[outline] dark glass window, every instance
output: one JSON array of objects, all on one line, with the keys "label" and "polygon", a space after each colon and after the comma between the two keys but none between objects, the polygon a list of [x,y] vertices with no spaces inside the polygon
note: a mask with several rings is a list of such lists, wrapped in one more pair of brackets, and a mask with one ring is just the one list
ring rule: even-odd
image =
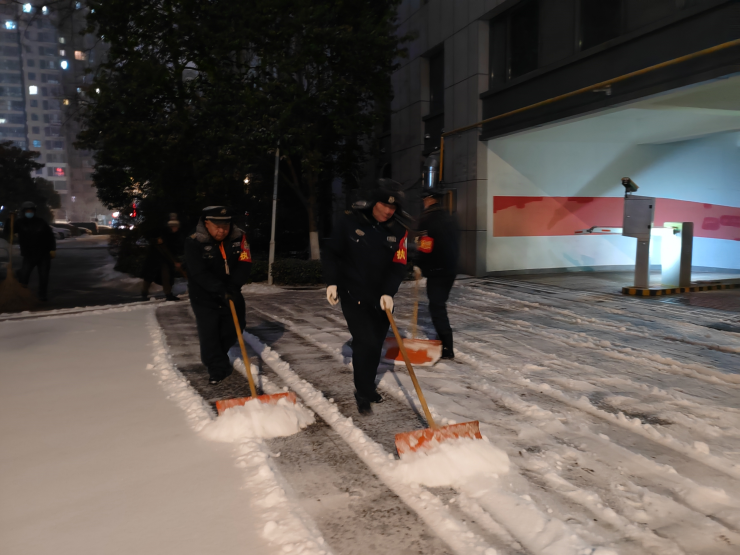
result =
[{"label": "dark glass window", "polygon": [[520,8],[512,12],[509,25],[510,50],[509,78],[515,78],[536,69],[538,65],[539,39],[539,6],[537,0],[531,0]]},{"label": "dark glass window", "polygon": [[429,75],[430,83],[430,114],[436,114],[444,111],[444,52],[441,52],[430,58],[430,70]]},{"label": "dark glass window", "polygon": [[623,0],[581,0],[580,7],[581,51],[590,48],[617,37],[620,33],[622,26]]}]

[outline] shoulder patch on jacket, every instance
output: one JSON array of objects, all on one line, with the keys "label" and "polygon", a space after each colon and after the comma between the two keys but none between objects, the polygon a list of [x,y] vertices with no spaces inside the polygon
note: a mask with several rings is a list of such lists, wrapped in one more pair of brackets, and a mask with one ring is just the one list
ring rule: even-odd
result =
[{"label": "shoulder patch on jacket", "polygon": [[408,233],[407,231],[401,240],[398,249],[395,253],[393,260],[393,262],[403,264],[405,265],[407,262],[407,243]]},{"label": "shoulder patch on jacket", "polygon": [[243,234],[242,236],[240,248],[241,248],[239,259],[240,262],[252,262],[251,253],[250,248],[246,240],[246,235]]}]

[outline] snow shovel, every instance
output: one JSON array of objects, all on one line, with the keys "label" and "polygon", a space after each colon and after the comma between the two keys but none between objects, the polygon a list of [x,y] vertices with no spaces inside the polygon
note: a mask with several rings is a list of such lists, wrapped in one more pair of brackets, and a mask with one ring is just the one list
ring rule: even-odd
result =
[{"label": "snow shovel", "polygon": [[401,339],[391,311],[387,309],[385,310],[396,338],[404,361],[415,388],[418,397],[430,428],[396,434],[395,442],[398,453],[401,457],[410,452],[429,449],[440,443],[452,439],[462,438],[477,439],[482,439],[478,421],[472,421],[440,427],[436,424],[430,412],[420,386],[408,357],[404,343]]},{"label": "snow shovel", "polygon": [[257,391],[251,371],[250,363],[244,342],[235,306],[232,300],[229,300],[230,307],[245,367],[246,373],[250,388],[251,396],[217,401],[216,408],[219,415],[223,414],[226,409],[237,406],[243,406],[248,402],[256,399],[262,403],[269,404],[274,404],[283,398],[295,405],[297,401],[295,393],[291,392],[285,392],[269,395],[257,395]]},{"label": "snow shovel", "polygon": [[12,252],[14,229],[14,218],[15,214],[10,214],[10,233],[7,271],[5,280],[0,285],[0,312],[6,312],[27,310],[36,306],[37,300],[31,292],[16,279],[12,266]]},{"label": "snow shovel", "polygon": [[[403,338],[403,342],[409,359],[417,366],[431,366],[438,362],[441,357],[442,351],[442,345],[440,340],[416,339],[419,301],[419,283],[420,279],[417,276],[415,287],[415,297],[412,324],[412,338]],[[401,353],[399,347],[398,339],[390,337],[385,339],[383,350],[384,350],[383,358],[384,362],[401,365],[404,364],[404,358]]]}]

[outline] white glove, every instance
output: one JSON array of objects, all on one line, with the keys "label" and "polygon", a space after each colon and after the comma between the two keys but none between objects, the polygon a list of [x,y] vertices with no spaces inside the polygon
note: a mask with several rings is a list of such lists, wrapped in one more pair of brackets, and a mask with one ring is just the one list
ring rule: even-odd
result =
[{"label": "white glove", "polygon": [[381,309],[386,310],[390,310],[392,311],[394,306],[394,302],[392,297],[387,295],[382,295],[380,301],[380,305]]},{"label": "white glove", "polygon": [[328,285],[326,291],[326,297],[330,305],[334,306],[338,304],[337,287],[336,285]]},{"label": "white glove", "polygon": [[416,280],[420,280],[422,277],[422,273],[421,269],[417,266],[414,266],[413,268],[414,276]]}]

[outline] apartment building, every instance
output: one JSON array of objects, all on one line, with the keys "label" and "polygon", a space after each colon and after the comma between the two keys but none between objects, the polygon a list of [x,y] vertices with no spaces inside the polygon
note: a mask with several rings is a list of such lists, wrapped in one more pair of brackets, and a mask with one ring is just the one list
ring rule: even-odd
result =
[{"label": "apartment building", "polygon": [[631,268],[635,259],[635,239],[614,235],[576,234],[593,226],[621,226],[624,191],[620,179],[627,175],[640,185],[640,194],[657,198],[656,227],[668,222],[694,221],[694,266],[740,270],[740,76],[740,2],[729,0],[404,0],[399,9],[399,35],[410,35],[409,53],[393,76],[394,99],[390,141],[390,162],[392,177],[414,190],[418,188],[425,157],[439,148],[444,133],[443,180],[457,198],[453,205],[463,231],[462,271],[474,275],[542,271],[568,271]]},{"label": "apartment building", "polygon": [[55,212],[56,219],[75,221],[110,221],[110,212],[99,203],[91,178],[93,164],[92,153],[75,149],[73,145],[79,128],[75,118],[76,99],[82,94],[89,94],[85,84],[92,78],[86,71],[94,66],[103,54],[103,46],[96,44],[93,36],[78,34],[84,28],[85,6],[80,2],[56,3],[51,7],[29,3],[0,5],[0,140],[9,140],[21,148],[40,152],[38,161],[46,165],[35,173],[52,182],[55,190],[60,194],[62,207]]}]

